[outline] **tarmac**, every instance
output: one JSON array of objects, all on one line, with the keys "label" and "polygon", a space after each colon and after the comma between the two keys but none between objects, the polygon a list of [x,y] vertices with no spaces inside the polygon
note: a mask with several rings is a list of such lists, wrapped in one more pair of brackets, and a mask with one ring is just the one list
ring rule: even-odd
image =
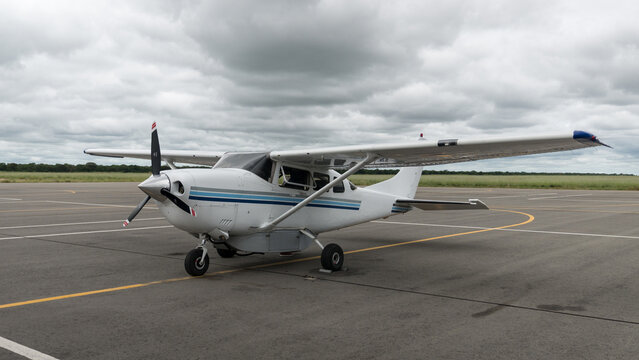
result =
[{"label": "tarmac", "polygon": [[455,200],[482,199],[492,210],[412,212],[319,235],[324,244],[335,242],[344,247],[346,270],[328,274],[319,271],[319,247],[314,246],[289,258],[273,254],[224,259],[212,253],[208,275],[194,279],[184,273],[184,255],[198,243],[195,238],[168,225],[151,202],[125,230],[120,223],[144,196],[133,183],[70,183],[66,184],[0,184],[0,359],[211,359],[365,359],[519,359],[546,358],[569,359],[636,358],[639,350],[639,192],[617,191],[434,188],[419,188],[417,198]]}]

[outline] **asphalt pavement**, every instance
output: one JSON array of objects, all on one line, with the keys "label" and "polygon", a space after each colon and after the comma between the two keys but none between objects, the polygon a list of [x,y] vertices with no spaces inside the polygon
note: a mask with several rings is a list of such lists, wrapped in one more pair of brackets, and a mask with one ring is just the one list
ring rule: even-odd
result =
[{"label": "asphalt pavement", "polygon": [[420,210],[320,235],[322,243],[338,242],[346,251],[345,271],[326,274],[319,271],[319,248],[314,246],[289,258],[273,254],[224,259],[212,254],[210,271],[202,278],[190,278],[183,269],[184,255],[198,243],[195,238],[168,225],[151,202],[125,230],[120,223],[144,196],[133,183],[73,183],[65,184],[0,184],[0,359],[21,359],[20,350],[60,359],[212,359],[276,358],[281,359],[427,359],[515,359],[546,358],[569,359],[636,358],[639,348],[639,193],[627,191],[419,188],[417,198],[456,200],[480,198],[491,210],[425,212]]}]

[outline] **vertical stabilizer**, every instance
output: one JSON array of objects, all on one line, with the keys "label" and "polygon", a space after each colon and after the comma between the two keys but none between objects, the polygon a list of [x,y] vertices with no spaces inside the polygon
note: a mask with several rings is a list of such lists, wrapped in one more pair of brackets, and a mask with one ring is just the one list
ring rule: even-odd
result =
[{"label": "vertical stabilizer", "polygon": [[399,172],[393,177],[387,180],[367,187],[367,189],[373,190],[398,196],[398,198],[413,199],[415,195],[421,176],[423,168],[421,165],[417,167],[407,167],[401,168]]}]

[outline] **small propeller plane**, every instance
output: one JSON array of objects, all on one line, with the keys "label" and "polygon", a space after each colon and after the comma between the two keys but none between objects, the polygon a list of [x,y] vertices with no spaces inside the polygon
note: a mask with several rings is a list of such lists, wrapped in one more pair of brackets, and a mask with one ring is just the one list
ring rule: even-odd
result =
[{"label": "small propeller plane", "polygon": [[[151,159],[152,175],[137,186],[147,195],[125,220],[123,226],[127,226],[151,198],[155,200],[162,215],[173,225],[199,239],[199,245],[185,256],[185,270],[192,276],[204,275],[209,266],[207,244],[211,244],[221,257],[228,258],[238,255],[274,253],[289,254],[303,250],[315,242],[321,249],[321,266],[328,272],[342,269],[344,258],[343,248],[333,243],[324,246],[318,239],[318,234],[406,212],[414,209],[439,210],[488,209],[484,202],[471,198],[467,202],[414,199],[423,166],[532,154],[562,151],[604,145],[593,134],[577,130],[569,135],[505,139],[486,141],[465,141],[454,139],[427,141],[420,134],[420,141],[407,143],[360,145],[298,150],[259,152],[160,151],[157,124],[153,123],[151,129],[151,150],[85,149],[86,154],[102,156]],[[362,168],[401,168],[395,176],[385,181],[366,187],[356,187],[347,178]],[[213,166],[209,168],[176,169],[175,162]],[[168,164],[171,170],[161,171],[161,160]]]}]

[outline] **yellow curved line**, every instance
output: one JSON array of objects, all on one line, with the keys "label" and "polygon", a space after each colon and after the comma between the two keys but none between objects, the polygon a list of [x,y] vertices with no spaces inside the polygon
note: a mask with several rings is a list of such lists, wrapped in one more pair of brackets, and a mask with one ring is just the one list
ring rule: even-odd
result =
[{"label": "yellow curved line", "polygon": [[[103,293],[119,291],[173,282],[182,281],[231,273],[247,270],[256,269],[274,266],[301,262],[319,259],[321,256],[312,256],[303,258],[271,263],[257,265],[234,269],[219,271],[207,274],[201,277],[184,277],[161,280],[110,288],[91,291],[37,299],[0,305],[0,309],[9,308],[45,302],[74,298]],[[433,237],[367,248],[347,251],[343,254],[351,254],[382,249],[399,246],[424,242],[434,240],[453,237],[479,233],[520,226],[530,223],[535,219],[533,215],[522,212],[510,210],[493,210],[497,211],[514,213],[523,215],[529,218],[525,221],[514,224],[497,227],[452,234]]]},{"label": "yellow curved line", "polygon": [[499,227],[491,228],[484,229],[452,234],[439,236],[416,240],[379,246],[370,248],[347,251],[345,254],[349,254],[361,252],[381,249],[404,245],[424,242],[434,240],[446,238],[466,235],[490,231],[502,229],[519,226],[527,224],[531,222],[535,219],[533,215],[517,211],[507,210],[493,210],[498,211],[515,213],[524,215],[528,217],[527,220],[520,223],[503,226]]}]

